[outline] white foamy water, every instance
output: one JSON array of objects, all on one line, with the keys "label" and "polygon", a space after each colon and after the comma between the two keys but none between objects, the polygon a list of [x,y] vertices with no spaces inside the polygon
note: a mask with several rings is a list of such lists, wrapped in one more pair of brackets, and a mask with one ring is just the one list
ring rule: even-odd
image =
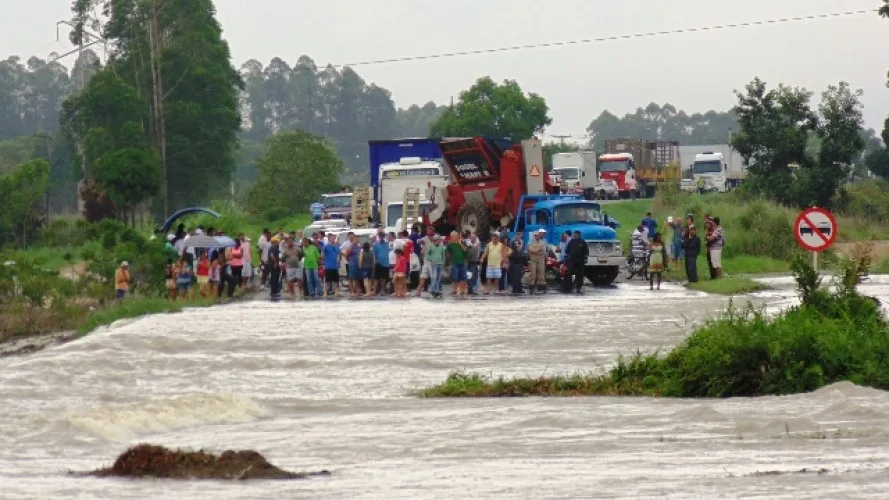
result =
[{"label": "white foamy water", "polygon": [[[586,296],[525,299],[369,301],[274,303],[261,301],[145,318],[98,331],[81,340],[28,356],[0,360],[0,498],[218,499],[319,498],[885,498],[889,480],[889,393],[843,383],[797,396],[720,400],[678,400],[635,398],[416,399],[410,391],[442,381],[454,368],[508,376],[606,370],[620,353],[666,349],[681,341],[692,323],[712,316],[728,302],[668,285],[659,294],[637,285],[621,285],[618,289],[590,291]],[[212,450],[255,449],[281,468],[296,470],[331,469],[332,477],[293,482],[202,482],[113,480],[69,476],[67,470],[86,471],[110,464],[126,446],[141,442]],[[756,293],[753,300],[774,310],[795,302],[792,289]],[[889,298],[884,280],[864,285],[865,293]],[[828,471],[822,474],[793,474],[802,469]]]}]

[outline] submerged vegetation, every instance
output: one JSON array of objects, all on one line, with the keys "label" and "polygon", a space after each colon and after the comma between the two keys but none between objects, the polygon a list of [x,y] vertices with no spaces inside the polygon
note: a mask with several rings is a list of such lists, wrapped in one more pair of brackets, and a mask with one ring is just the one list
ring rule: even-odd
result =
[{"label": "submerged vegetation", "polygon": [[833,292],[824,287],[818,274],[803,258],[794,259],[793,268],[802,304],[773,316],[750,306],[741,309],[731,308],[721,316],[696,329],[684,342],[665,355],[640,353],[618,359],[616,365],[605,375],[582,374],[533,378],[497,379],[476,374],[452,373],[442,384],[420,391],[423,397],[448,397],[625,395],[679,397],[724,397],[790,394],[811,391],[839,380],[889,390],[889,327],[875,299],[861,295],[856,287],[870,267],[870,256],[865,246],[859,246],[852,258],[840,262]]},{"label": "submerged vegetation", "polygon": [[218,456],[201,450],[197,451],[172,450],[161,446],[146,444],[140,444],[125,451],[117,458],[112,466],[87,473],[91,476],[143,478],[239,480],[264,479],[271,480],[304,479],[316,476],[329,476],[330,472],[325,470],[308,473],[285,471],[271,464],[258,452],[251,450],[227,450]]}]

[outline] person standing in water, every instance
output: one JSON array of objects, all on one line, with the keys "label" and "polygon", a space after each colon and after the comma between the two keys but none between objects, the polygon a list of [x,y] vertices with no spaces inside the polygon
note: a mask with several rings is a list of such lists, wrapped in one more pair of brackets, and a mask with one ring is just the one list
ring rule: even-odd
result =
[{"label": "person standing in water", "polygon": [[648,270],[650,285],[650,289],[654,289],[655,280],[657,283],[657,289],[660,290],[662,279],[662,274],[666,269],[667,257],[666,252],[666,248],[663,242],[661,233],[655,233],[649,248],[649,257]]}]

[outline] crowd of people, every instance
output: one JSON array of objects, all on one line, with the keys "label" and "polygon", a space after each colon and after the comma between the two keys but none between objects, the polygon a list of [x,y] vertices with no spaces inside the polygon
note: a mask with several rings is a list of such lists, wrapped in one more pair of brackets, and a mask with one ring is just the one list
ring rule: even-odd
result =
[{"label": "crowd of people", "polygon": [[[351,298],[388,295],[396,297],[421,296],[426,291],[432,298],[441,298],[444,273],[448,270],[452,296],[547,292],[547,258],[554,258],[542,230],[533,234],[526,246],[522,232],[510,236],[506,230],[493,233],[490,242],[484,243],[472,232],[439,235],[430,226],[422,236],[419,227],[397,234],[380,230],[365,239],[350,231],[343,242],[338,242],[337,234],[319,230],[308,235],[298,231],[285,232],[281,227],[274,233],[265,228],[254,246],[243,233],[232,239],[219,231],[200,227],[187,231],[181,223],[175,234],[168,235],[166,244],[171,256],[164,270],[164,281],[171,300],[193,300],[198,293],[202,298],[232,296],[237,288],[256,286],[269,291],[272,298],[279,298],[285,293],[292,297],[340,297],[343,287]],[[681,218],[668,217],[661,232],[652,213],[647,213],[631,236],[631,251],[645,254],[650,289],[660,288],[663,273],[671,266],[684,267],[689,282],[698,282],[697,260],[704,244],[711,280],[722,277],[722,250],[725,240],[719,217],[706,216],[703,243],[691,214]],[[588,248],[578,233],[565,232],[561,238],[556,276],[561,282],[561,291],[581,293]],[[128,263],[124,262],[115,277],[118,298],[123,298],[130,282]],[[230,244],[213,247],[196,246],[194,236],[224,237]],[[259,268],[253,269],[253,251],[258,253]],[[522,284],[526,269],[529,273],[529,285]]]},{"label": "crowd of people", "polygon": [[[671,264],[677,267],[683,264],[689,283],[698,282],[697,260],[702,251],[702,241],[697,229],[694,214],[688,214],[684,219],[668,216],[664,230],[668,232],[669,240],[665,241],[663,233],[658,231],[658,224],[649,211],[633,232],[631,238],[631,251],[645,254],[648,261],[647,269],[650,288],[660,288],[663,273]],[[725,244],[724,232],[719,217],[713,217],[708,214],[704,216],[705,228],[703,243],[706,255],[710,279],[718,279],[723,276],[722,259],[722,251]]]},{"label": "crowd of people", "polygon": [[[458,297],[506,293],[511,286],[511,293],[524,293],[522,282],[526,260],[521,233],[510,239],[504,234],[494,233],[490,242],[485,244],[472,232],[439,235],[431,227],[421,236],[419,226],[410,232],[390,233],[380,230],[363,241],[355,232],[348,232],[345,241],[338,243],[336,235],[318,231],[308,235],[295,231],[287,233],[281,228],[274,234],[265,229],[257,243],[262,268],[260,286],[269,288],[272,298],[279,297],[285,292],[293,297],[340,297],[340,283],[343,278],[348,282],[348,296],[357,297],[391,295],[395,297],[420,296],[426,291],[434,298],[443,297],[442,282],[447,269],[452,287],[450,294]],[[542,233],[528,247],[532,259],[537,260],[537,255],[545,256],[545,243],[541,241]],[[537,289],[545,289],[542,272]],[[341,269],[345,269],[346,276],[340,276]]]}]

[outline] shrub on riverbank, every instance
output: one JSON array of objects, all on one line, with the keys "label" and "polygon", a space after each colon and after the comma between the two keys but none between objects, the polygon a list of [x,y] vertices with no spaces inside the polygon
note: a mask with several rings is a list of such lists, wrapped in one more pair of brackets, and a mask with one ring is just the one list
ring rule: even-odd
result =
[{"label": "shrub on riverbank", "polygon": [[836,291],[830,292],[821,286],[820,279],[805,259],[795,259],[794,269],[802,304],[772,317],[754,308],[730,309],[720,317],[708,322],[693,332],[689,338],[666,355],[638,353],[628,358],[619,358],[615,367],[603,376],[585,375],[508,379],[496,379],[474,374],[451,374],[443,384],[422,390],[421,395],[427,397],[509,396],[532,395],[555,396],[598,395],[655,395],[673,397],[723,397],[791,394],[810,391],[834,382],[846,381],[882,389],[889,389],[889,327],[874,300],[859,294],[855,287],[870,264],[866,256],[859,255],[856,259],[843,262],[836,283]]}]

